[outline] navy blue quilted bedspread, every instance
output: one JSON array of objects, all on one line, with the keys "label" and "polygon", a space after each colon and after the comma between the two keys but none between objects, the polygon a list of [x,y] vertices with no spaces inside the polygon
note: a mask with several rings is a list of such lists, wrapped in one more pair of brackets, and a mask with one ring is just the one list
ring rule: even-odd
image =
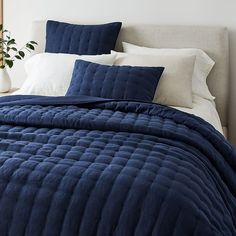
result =
[{"label": "navy blue quilted bedspread", "polygon": [[107,100],[83,97],[51,98],[29,96],[25,97],[0,98],[0,236],[58,236],[96,236],[133,236],[167,236],[171,235],[180,236],[236,236],[236,152],[228,142],[212,126],[201,119],[163,106],[146,103]]}]

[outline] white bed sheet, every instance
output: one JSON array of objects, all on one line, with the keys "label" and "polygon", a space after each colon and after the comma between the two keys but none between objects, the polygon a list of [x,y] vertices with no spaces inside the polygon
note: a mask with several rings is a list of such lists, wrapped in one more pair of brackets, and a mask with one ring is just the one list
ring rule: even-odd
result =
[{"label": "white bed sheet", "polygon": [[216,129],[223,134],[223,129],[219,116],[218,112],[217,112],[215,103],[212,99],[211,101],[195,95],[193,95],[193,107],[192,109],[188,108],[178,107],[174,107],[174,108],[187,113],[196,115],[197,116],[203,119],[215,127],[215,129]]}]

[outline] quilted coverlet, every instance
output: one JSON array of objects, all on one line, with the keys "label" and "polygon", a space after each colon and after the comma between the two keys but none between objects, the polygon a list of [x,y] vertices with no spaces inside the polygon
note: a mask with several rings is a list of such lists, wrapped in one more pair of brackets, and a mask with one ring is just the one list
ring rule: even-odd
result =
[{"label": "quilted coverlet", "polygon": [[119,101],[81,97],[52,98],[27,96],[16,96],[0,99],[0,236],[58,236],[92,236],[96,235],[103,236],[147,236],[151,235],[164,236],[174,235],[179,236],[236,236],[236,153],[232,146],[208,123],[197,117],[163,106],[132,101]]}]

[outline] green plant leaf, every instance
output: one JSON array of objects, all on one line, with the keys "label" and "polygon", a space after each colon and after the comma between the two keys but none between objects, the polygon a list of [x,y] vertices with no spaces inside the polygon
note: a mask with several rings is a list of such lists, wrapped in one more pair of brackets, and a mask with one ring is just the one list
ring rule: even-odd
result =
[{"label": "green plant leaf", "polygon": [[10,58],[11,56],[10,55],[6,53],[7,54],[4,54],[5,59],[6,58]]},{"label": "green plant leaf", "polygon": [[38,43],[34,41],[31,41],[28,43],[38,45]]},{"label": "green plant leaf", "polygon": [[15,56],[18,60],[22,60],[23,59],[19,56],[17,55]]},{"label": "green plant leaf", "polygon": [[17,51],[17,48],[14,47],[10,48],[14,51]]},{"label": "green plant leaf", "polygon": [[13,62],[12,60],[5,60],[5,63],[10,67],[8,68],[12,68],[14,63]]},{"label": "green plant leaf", "polygon": [[7,43],[7,45],[9,45],[16,44],[15,39],[10,39]]},{"label": "green plant leaf", "polygon": [[28,43],[27,42],[26,47],[32,50],[35,50],[35,47],[32,45]]},{"label": "green plant leaf", "polygon": [[19,51],[19,55],[23,58],[25,57],[25,53],[23,51]]},{"label": "green plant leaf", "polygon": [[5,57],[10,57],[8,56],[9,54],[7,52],[3,51],[4,58]]}]

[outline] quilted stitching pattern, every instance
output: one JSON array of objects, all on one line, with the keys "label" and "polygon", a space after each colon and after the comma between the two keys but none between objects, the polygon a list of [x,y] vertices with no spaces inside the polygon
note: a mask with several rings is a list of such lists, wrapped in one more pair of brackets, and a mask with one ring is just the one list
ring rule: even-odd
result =
[{"label": "quilted stitching pattern", "polygon": [[116,42],[122,23],[118,22],[100,25],[77,25],[65,23],[54,21],[47,21],[46,40],[46,47],[45,51],[51,53],[66,53],[84,55],[109,54],[111,50],[114,50]]},{"label": "quilted stitching pattern", "polygon": [[77,60],[75,64],[74,70],[70,86],[67,92],[66,96],[84,95],[107,98],[120,99],[134,99],[146,101],[152,101],[156,90],[157,85],[162,74],[164,69],[163,67],[148,67],[116,66],[112,66],[102,65],[81,60]]},{"label": "quilted stitching pattern", "polygon": [[70,106],[42,106],[38,105],[12,106],[3,106],[0,110],[0,182],[0,235],[65,235],[80,235],[84,236],[95,235],[107,236],[114,235],[156,235],[160,236],[177,235],[236,235],[234,212],[236,208],[235,176],[236,164],[235,150],[211,126],[199,119],[184,114],[172,109],[154,105],[122,102],[111,102],[86,107]]}]

